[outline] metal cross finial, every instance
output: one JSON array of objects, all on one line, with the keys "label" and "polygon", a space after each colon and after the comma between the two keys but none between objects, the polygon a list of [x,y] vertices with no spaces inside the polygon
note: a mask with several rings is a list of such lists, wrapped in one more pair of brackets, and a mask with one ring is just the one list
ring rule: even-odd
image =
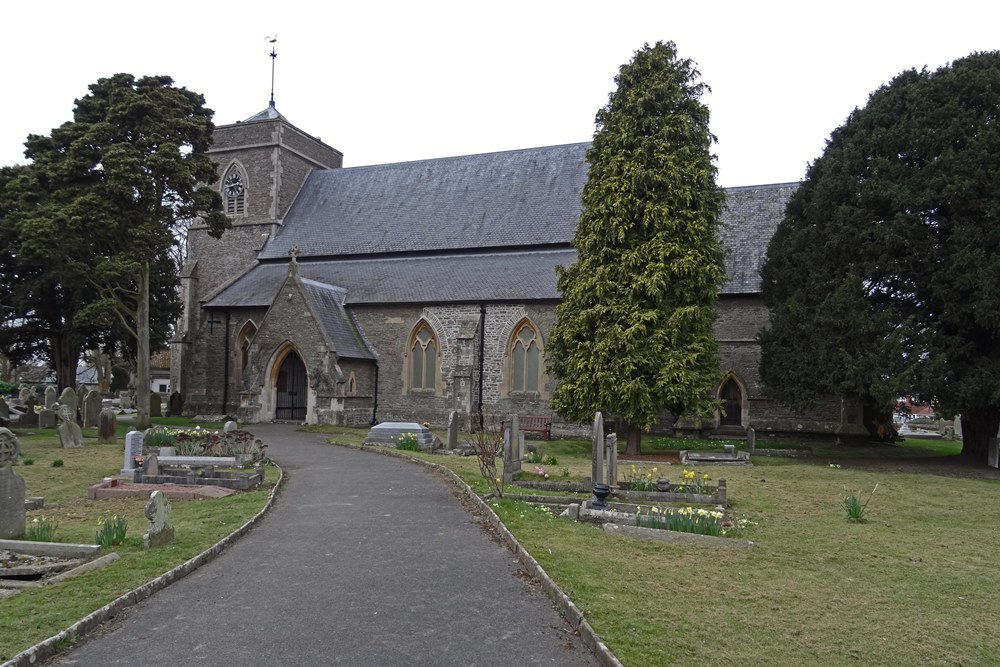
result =
[{"label": "metal cross finial", "polygon": [[274,45],[278,39],[276,33],[273,37],[269,36],[265,38],[272,44],[272,50],[270,55],[272,62],[272,71],[270,103],[271,108],[275,105],[274,98],[275,63],[277,55]]}]

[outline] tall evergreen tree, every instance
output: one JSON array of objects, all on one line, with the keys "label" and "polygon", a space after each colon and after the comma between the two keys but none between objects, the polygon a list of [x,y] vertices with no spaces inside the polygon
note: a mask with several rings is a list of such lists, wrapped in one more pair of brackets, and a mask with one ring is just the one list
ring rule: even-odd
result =
[{"label": "tall evergreen tree", "polygon": [[709,110],[699,99],[708,89],[692,61],[680,58],[672,41],[646,45],[619,72],[608,104],[597,113],[594,141],[587,155],[591,167],[583,193],[583,211],[573,242],[578,252],[578,263],[558,271],[558,287],[563,296],[546,350],[548,368],[559,380],[551,403],[561,415],[578,422],[588,422],[596,410],[619,416],[628,425],[628,453],[640,452],[640,432],[654,423],[665,408],[676,418],[683,414],[705,416],[715,406],[711,392],[719,377],[718,345],[713,333],[718,291],[725,278],[722,250],[716,232],[723,202],[710,147],[716,138],[709,132]]},{"label": "tall evergreen tree", "polygon": [[874,414],[889,412],[898,397],[908,394],[935,403],[942,412],[963,414],[963,455],[985,463],[988,438],[996,435],[1000,418],[1000,215],[1000,52],[974,54],[935,71],[906,71],[872,94],[865,108],[856,111],[832,134],[823,154],[811,165],[769,247],[764,270],[764,298],[771,311],[771,328],[762,334],[762,376],[774,395],[804,407],[819,393],[862,399]]}]

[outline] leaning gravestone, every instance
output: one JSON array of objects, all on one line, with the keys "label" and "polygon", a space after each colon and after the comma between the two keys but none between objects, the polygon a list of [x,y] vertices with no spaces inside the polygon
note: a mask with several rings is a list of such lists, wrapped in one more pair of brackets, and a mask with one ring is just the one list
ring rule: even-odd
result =
[{"label": "leaning gravestone", "polygon": [[171,544],[174,540],[174,528],[169,522],[170,506],[165,496],[160,490],[152,492],[145,508],[145,517],[150,520],[149,530],[143,535],[143,543],[145,548],[157,547]]},{"label": "leaning gravestone", "polygon": [[39,428],[56,428],[57,424],[56,411],[52,409],[44,409],[39,412]]},{"label": "leaning gravestone", "polygon": [[56,387],[50,385],[46,387],[44,395],[44,407],[50,410],[57,401],[58,393]]},{"label": "leaning gravestone", "polygon": [[451,411],[449,415],[446,449],[453,452],[458,446],[458,421],[459,419],[457,411]]},{"label": "leaning gravestone", "polygon": [[97,432],[98,444],[114,444],[116,440],[117,420],[116,415],[114,410],[110,408],[103,408],[99,414],[97,428]]},{"label": "leaning gravestone", "polygon": [[159,393],[155,392],[151,392],[150,396],[149,413],[149,417],[161,417],[162,415],[161,397]]},{"label": "leaning gravestone", "polygon": [[25,481],[13,471],[12,467],[19,454],[20,445],[16,437],[9,429],[0,428],[0,539],[19,539],[24,535],[25,515]]},{"label": "leaning gravestone", "polygon": [[131,431],[125,435],[125,445],[124,462],[121,474],[126,476],[130,476],[135,468],[135,457],[143,456],[143,433],[140,431]]},{"label": "leaning gravestone", "polygon": [[98,423],[98,418],[103,406],[103,400],[100,393],[96,390],[92,390],[87,393],[83,403],[84,407],[83,412],[83,425],[85,428],[96,427]]},{"label": "leaning gravestone", "polygon": [[183,397],[179,392],[175,391],[170,394],[168,401],[168,412],[167,416],[175,417],[182,416],[183,410]]},{"label": "leaning gravestone", "polygon": [[76,421],[76,417],[70,405],[61,405],[58,412],[61,422],[58,428],[62,448],[78,448],[83,447],[82,431],[79,425]]},{"label": "leaning gravestone", "polygon": [[597,412],[594,419],[592,433],[592,473],[591,478],[593,484],[599,484],[604,483],[603,469],[604,437],[604,426],[603,417],[601,412]]}]

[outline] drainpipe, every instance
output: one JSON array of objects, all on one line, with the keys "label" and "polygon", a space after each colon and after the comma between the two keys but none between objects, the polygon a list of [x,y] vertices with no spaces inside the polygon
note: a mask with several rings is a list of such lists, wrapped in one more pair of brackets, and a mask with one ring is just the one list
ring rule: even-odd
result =
[{"label": "drainpipe", "polygon": [[230,336],[230,330],[231,312],[227,310],[226,315],[225,337],[224,350],[224,376],[223,391],[222,406],[220,414],[227,415],[228,391],[230,378],[229,377]]},{"label": "drainpipe", "polygon": [[378,404],[378,390],[379,368],[378,362],[376,359],[375,364],[374,391],[373,410],[370,425],[375,426],[377,422],[376,416]]},{"label": "drainpipe", "polygon": [[484,360],[484,348],[485,326],[486,308],[484,303],[480,303],[480,310],[479,335],[479,350],[478,369],[479,373],[478,396],[478,404],[477,409],[479,421],[479,431],[485,430],[485,425],[483,411]]}]

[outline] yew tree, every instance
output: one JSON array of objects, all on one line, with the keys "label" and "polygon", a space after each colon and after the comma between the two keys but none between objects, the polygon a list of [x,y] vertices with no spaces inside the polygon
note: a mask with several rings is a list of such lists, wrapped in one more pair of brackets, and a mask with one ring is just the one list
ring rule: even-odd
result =
[{"label": "yew tree", "polygon": [[645,45],[619,72],[607,105],[598,112],[593,143],[586,156],[591,166],[583,192],[583,209],[573,242],[579,256],[576,264],[558,269],[558,287],[562,294],[555,325],[545,350],[549,369],[559,380],[551,404],[561,415],[576,422],[589,422],[597,410],[617,416],[627,424],[629,453],[639,453],[641,430],[651,427],[666,409],[676,418],[683,414],[705,417],[716,406],[711,393],[719,378],[718,345],[713,332],[718,292],[725,278],[722,249],[716,233],[724,197],[716,182],[708,109],[700,100],[707,90],[693,61],[679,57],[673,42]]},{"label": "yew tree", "polygon": [[985,463],[989,438],[996,436],[1000,419],[1000,52],[973,54],[934,71],[907,70],[873,93],[864,108],[855,110],[831,136],[821,157],[811,164],[770,245],[763,271],[765,300],[771,312],[771,328],[762,335],[762,376],[774,395],[803,406],[819,394],[859,398],[875,413],[888,413],[898,397],[909,394],[936,405],[941,414],[962,413],[963,456]]}]

